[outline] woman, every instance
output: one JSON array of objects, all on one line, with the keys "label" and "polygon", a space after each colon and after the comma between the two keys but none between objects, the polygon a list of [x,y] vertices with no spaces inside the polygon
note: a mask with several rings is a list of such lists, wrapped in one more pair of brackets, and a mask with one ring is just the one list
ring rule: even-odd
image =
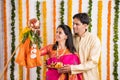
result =
[{"label": "woman", "polygon": [[36,24],[37,26],[41,25],[36,23],[40,23],[35,19],[31,19],[30,22],[30,26],[27,31],[25,28],[25,30],[22,38],[22,45],[20,47],[18,54],[16,58],[16,61],[19,65],[29,67],[27,68],[32,68],[37,66],[41,66],[41,61],[40,56],[48,55],[47,66],[48,69],[46,73],[46,80],[82,80],[81,78],[81,74],[73,75],[72,75],[69,73],[64,74],[58,73],[58,69],[63,66],[66,65],[71,65],[80,64],[78,56],[75,53],[76,51],[73,45],[73,43],[72,34],[70,29],[69,26],[65,25],[59,25],[56,32],[56,42],[55,44],[51,44],[43,48],[39,49],[40,40],[38,36],[40,33],[40,31],[36,31],[40,28],[38,26],[36,29]]},{"label": "woman", "polygon": [[59,25],[56,32],[56,42],[55,44],[51,44],[45,47],[40,50],[40,53],[42,56],[47,54],[49,57],[47,61],[47,65],[48,69],[46,73],[46,80],[54,80],[52,79],[57,80],[82,80],[81,74],[73,75],[69,74],[71,73],[64,74],[58,73],[58,70],[56,70],[65,65],[71,65],[80,64],[78,56],[75,53],[76,51],[73,45],[73,43],[72,34],[70,29],[69,26],[65,25]]}]

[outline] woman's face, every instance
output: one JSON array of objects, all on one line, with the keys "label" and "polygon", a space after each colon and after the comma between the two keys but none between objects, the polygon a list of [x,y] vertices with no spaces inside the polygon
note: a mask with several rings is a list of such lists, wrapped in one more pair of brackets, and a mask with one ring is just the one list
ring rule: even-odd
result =
[{"label": "woman's face", "polygon": [[67,37],[68,36],[64,33],[63,29],[59,27],[58,29],[57,27],[56,36],[56,41],[61,42],[62,41],[66,41]]}]

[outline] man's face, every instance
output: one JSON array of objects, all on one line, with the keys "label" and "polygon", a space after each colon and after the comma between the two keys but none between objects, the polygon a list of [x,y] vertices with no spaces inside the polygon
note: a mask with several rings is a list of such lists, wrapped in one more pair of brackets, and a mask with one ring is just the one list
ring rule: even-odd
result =
[{"label": "man's face", "polygon": [[73,30],[75,34],[81,35],[85,32],[86,28],[85,24],[82,24],[79,19],[75,18],[73,20]]}]

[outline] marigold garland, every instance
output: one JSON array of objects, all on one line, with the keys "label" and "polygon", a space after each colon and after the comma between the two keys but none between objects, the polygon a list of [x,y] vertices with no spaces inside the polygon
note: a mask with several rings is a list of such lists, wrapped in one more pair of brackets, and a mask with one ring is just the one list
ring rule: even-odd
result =
[{"label": "marigold garland", "polygon": [[[22,30],[22,0],[18,0],[18,12],[19,24],[19,38],[20,38],[20,34]],[[19,65],[19,80],[23,80],[23,67]],[[20,43],[20,39],[19,40]]]},{"label": "marigold garland", "polygon": [[19,36],[22,30],[22,0],[18,0],[18,12],[19,24]]},{"label": "marigold garland", "polygon": [[118,34],[119,32],[118,27],[119,13],[119,8],[120,0],[115,0],[114,3],[115,1],[114,12],[115,10],[114,19],[114,28],[113,26],[114,34],[113,40],[114,44],[114,58],[113,65],[114,69],[113,67],[113,72],[114,80],[119,80],[118,77],[118,65],[119,57],[118,52],[119,54],[118,47],[118,41],[119,37]]},{"label": "marigold garland", "polygon": [[[47,12],[46,4],[46,0],[42,2],[42,6],[43,18],[43,31],[42,29],[43,33],[43,37],[42,35],[43,41],[43,46],[47,45],[47,31],[46,27],[47,29],[46,24],[46,14],[47,16],[46,10]],[[47,67],[43,66],[43,80],[46,80],[46,68]],[[46,61],[46,56],[44,56],[44,61]]]},{"label": "marigold garland", "polygon": [[[3,24],[4,28],[4,67],[7,63],[7,55],[8,57],[7,52],[8,48],[7,47],[7,19],[6,6],[6,0],[4,0],[3,3],[3,9],[4,7],[3,12],[4,16],[3,14],[3,18],[4,26]],[[7,80],[7,68],[6,71],[4,73],[4,80]]]},{"label": "marigold garland", "polygon": [[[29,23],[28,24],[29,18],[29,0],[26,0],[26,20],[27,18],[26,23],[27,27]],[[26,80],[30,80],[30,70],[31,69],[27,68],[26,79]]]},{"label": "marigold garland", "polygon": [[40,9],[39,11],[40,6],[40,2],[38,1],[36,1],[36,15],[38,20],[40,20]]},{"label": "marigold garland", "polygon": [[56,0],[53,0],[53,41],[55,42],[56,29]]},{"label": "marigold garland", "polygon": [[91,12],[92,14],[92,0],[89,0],[88,13],[90,19],[89,28],[88,26],[88,31],[91,32],[92,25],[91,21],[92,22],[91,14],[92,16]]},{"label": "marigold garland", "polygon": [[79,0],[79,12],[82,12],[82,0]]},{"label": "marigold garland", "polygon": [[64,24],[64,0],[62,0],[60,4],[60,24]]},{"label": "marigold garland", "polygon": [[27,18],[26,24],[28,27],[29,15],[29,0],[26,0],[26,20]]},{"label": "marigold garland", "polygon": [[[102,38],[102,6],[103,8],[102,4],[103,4],[102,0],[101,0],[99,1],[98,2],[98,29],[97,27],[98,36],[101,42]],[[101,65],[101,53],[100,56],[98,67],[99,69],[100,80],[102,80],[101,72],[102,74]]]},{"label": "marigold garland", "polygon": [[98,37],[100,38],[101,41],[102,39],[102,1],[98,1],[98,31],[97,29],[98,33]]},{"label": "marigold garland", "polygon": [[[40,20],[40,9],[39,11],[40,6],[40,2],[38,1],[36,1],[36,15],[38,20]],[[36,71],[37,75],[37,80],[40,80],[40,75],[41,67],[37,67]]]},{"label": "marigold garland", "polygon": [[111,20],[111,1],[109,1],[108,4],[108,15],[107,19],[108,23],[107,28],[107,80],[110,80],[110,34],[111,28],[110,30]]},{"label": "marigold garland", "polygon": [[68,24],[71,29],[72,29],[72,0],[68,0]]},{"label": "marigold garland", "polygon": [[[12,8],[11,13],[11,34],[12,38],[11,47],[11,56],[13,52],[14,52],[15,48],[15,1],[13,0],[11,0],[11,4]],[[15,56],[13,56],[11,60],[10,71],[11,71],[10,74],[10,79],[13,80],[14,80],[14,70],[15,62],[14,64],[15,58]]]}]

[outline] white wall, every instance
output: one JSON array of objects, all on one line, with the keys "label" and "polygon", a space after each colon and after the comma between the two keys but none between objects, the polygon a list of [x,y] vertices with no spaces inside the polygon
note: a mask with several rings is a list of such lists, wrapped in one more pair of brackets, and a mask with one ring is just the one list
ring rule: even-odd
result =
[{"label": "white wall", "polygon": [[[103,0],[103,5],[102,22],[102,67],[102,80],[106,80],[107,60],[106,61],[107,57],[107,9],[108,1],[110,0]],[[47,2],[47,34],[47,43],[49,44],[53,42],[53,11],[52,13],[53,5],[53,1],[51,0],[46,0]],[[7,41],[8,47],[8,58],[10,57],[11,43],[11,37],[10,33],[11,29],[10,25],[11,21],[11,13],[10,15],[11,10],[11,6],[10,0],[6,0],[7,2],[7,22],[8,36],[8,43]],[[97,22],[98,6],[98,0],[93,0],[92,13],[92,33],[97,35]],[[111,80],[113,80],[113,74],[112,76],[113,66],[113,34],[113,30],[114,14],[114,1],[112,1],[112,10],[111,15],[112,13],[111,20],[111,51],[110,56],[111,56],[110,60],[111,62],[110,66],[111,70],[111,75],[110,73]],[[29,0],[30,14],[30,18],[32,18],[36,17],[36,6],[35,8],[36,2],[37,0]],[[17,0],[15,0],[16,8],[16,16],[15,20],[16,20],[15,26],[16,40],[16,47],[18,44],[18,31],[19,33],[18,26],[18,4]],[[60,8],[60,1],[62,0],[56,0],[56,28],[60,23],[59,18],[60,12],[59,14]],[[26,25],[26,1],[24,0],[22,0],[23,4],[22,6],[23,14],[22,19],[23,17],[23,27],[27,26]],[[1,11],[0,13],[0,32],[1,30],[0,39],[0,45],[3,45],[3,26],[2,17],[3,15]],[[73,5],[71,5],[73,9],[72,14],[73,15],[77,13],[78,13],[78,1],[80,0],[73,0]],[[82,0],[83,4],[82,5],[82,10],[83,12],[87,12],[88,10],[88,1],[90,0]],[[63,0],[65,1],[65,10],[64,21],[66,25],[67,23],[67,0]],[[32,68],[34,69],[31,69],[31,80],[35,79],[36,75],[36,68]],[[3,54],[0,54],[0,62],[1,60],[0,65],[0,72],[1,72],[3,68]],[[16,63],[15,69],[16,68],[15,75],[16,77],[14,78],[18,79],[18,68]],[[3,10],[2,5],[2,0],[0,0],[0,11]],[[119,67],[118,65],[119,71],[118,69],[119,76],[119,80],[120,78],[120,60],[119,63]],[[0,46],[0,53],[3,53],[3,46]],[[39,0],[41,2],[40,6],[40,10],[42,7],[42,1],[44,0]],[[25,80],[25,76],[26,70],[24,67],[24,80]],[[8,70],[8,80],[10,80],[9,75],[9,67]],[[42,30],[42,17],[41,18],[41,29]],[[119,28],[119,38],[120,36],[120,26]],[[119,27],[120,25],[120,18],[119,20]],[[44,33],[41,31],[41,35]],[[120,44],[120,38],[118,42]],[[120,45],[119,46],[119,52],[120,50]],[[119,59],[120,57],[120,52],[119,54]],[[40,11],[42,11],[41,9]],[[42,14],[40,15],[42,16]]]}]

